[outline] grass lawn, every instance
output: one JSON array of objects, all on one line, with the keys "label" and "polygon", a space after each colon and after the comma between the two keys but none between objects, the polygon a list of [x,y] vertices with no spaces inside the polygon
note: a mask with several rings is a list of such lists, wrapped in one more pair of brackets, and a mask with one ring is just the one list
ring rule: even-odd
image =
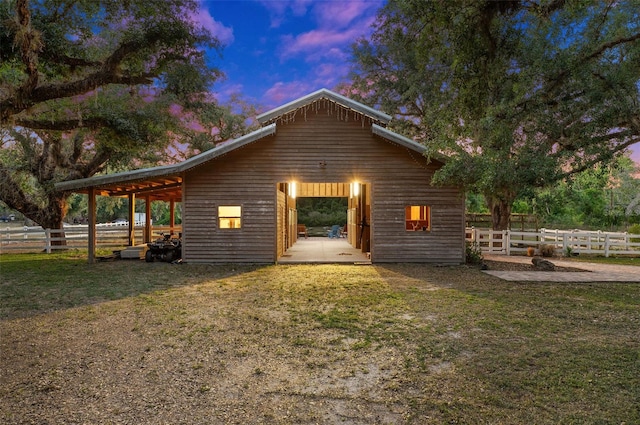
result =
[{"label": "grass lawn", "polygon": [[640,424],[640,285],[625,283],[566,284],[505,282],[472,268],[417,265],[357,266],[345,265],[174,265],[121,260],[91,265],[75,254],[0,255],[0,423],[132,423],[397,424],[453,423],[462,424]]}]

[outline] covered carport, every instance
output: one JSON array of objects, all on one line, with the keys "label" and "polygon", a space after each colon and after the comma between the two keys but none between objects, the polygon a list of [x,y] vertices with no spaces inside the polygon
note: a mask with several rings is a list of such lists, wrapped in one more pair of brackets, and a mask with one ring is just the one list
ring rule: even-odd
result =
[{"label": "covered carport", "polygon": [[142,243],[151,242],[151,201],[168,201],[170,206],[170,228],[172,233],[178,231],[175,222],[175,204],[183,201],[183,186],[185,173],[233,150],[275,133],[275,124],[262,128],[225,144],[199,154],[179,163],[148,168],[56,183],[55,190],[87,194],[88,198],[89,239],[88,244],[88,259],[90,263],[95,261],[96,247],[96,196],[104,196],[127,197],[129,201],[128,226],[129,246],[135,246],[135,199],[144,199],[146,207],[145,222]]},{"label": "covered carport", "polygon": [[170,174],[162,175],[163,168],[170,172],[171,167],[154,167],[150,169],[139,170],[59,183],[55,186],[59,190],[68,190],[77,193],[82,193],[88,195],[88,262],[95,262],[97,241],[96,236],[97,217],[96,212],[96,196],[125,197],[129,200],[128,219],[128,245],[134,247],[137,243],[135,233],[135,219],[136,201],[142,199],[145,204],[145,219],[142,243],[149,243],[152,239],[151,202],[156,201],[165,201],[169,203],[170,233],[175,234],[181,230],[175,223],[175,208],[177,203],[182,201],[182,185],[183,177],[179,174]]}]

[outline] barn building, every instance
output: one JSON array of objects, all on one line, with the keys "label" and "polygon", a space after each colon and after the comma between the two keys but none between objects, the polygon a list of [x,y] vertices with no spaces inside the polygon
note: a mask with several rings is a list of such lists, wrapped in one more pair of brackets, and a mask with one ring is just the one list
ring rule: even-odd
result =
[{"label": "barn building", "polygon": [[437,160],[426,161],[423,146],[385,128],[392,117],[324,88],[258,116],[261,128],[180,163],[59,183],[56,189],[89,194],[90,223],[89,260],[95,257],[95,196],[128,196],[133,204],[136,198],[145,199],[148,211],[144,236],[145,242],[151,239],[149,204],[155,200],[170,201],[172,213],[176,201],[182,205],[182,225],[183,261],[191,263],[275,263],[298,241],[296,200],[302,197],[340,197],[348,199],[348,210],[345,215],[346,233],[352,246],[370,255],[371,263],[406,262],[459,264],[465,261],[464,196],[458,187],[431,186],[432,175],[443,164]]}]

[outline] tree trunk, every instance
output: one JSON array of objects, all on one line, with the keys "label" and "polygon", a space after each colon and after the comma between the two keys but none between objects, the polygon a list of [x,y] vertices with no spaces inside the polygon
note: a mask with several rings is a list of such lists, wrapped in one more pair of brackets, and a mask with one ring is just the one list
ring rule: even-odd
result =
[{"label": "tree trunk", "polygon": [[[37,203],[28,198],[24,197],[21,191],[8,192],[3,187],[0,191],[0,198],[6,203],[8,207],[21,213],[27,218],[33,221],[45,229],[63,230],[63,219],[66,213],[67,207],[67,193],[51,193],[46,196],[43,204]],[[64,233],[56,233],[52,236],[63,240],[52,241],[52,245],[63,246],[67,246]]]},{"label": "tree trunk", "polygon": [[513,201],[514,201],[515,197],[512,193],[508,192],[506,193],[495,193],[491,195],[485,195],[487,205],[491,213],[493,230],[497,230],[500,231],[509,229],[509,224]]},{"label": "tree trunk", "polygon": [[63,219],[66,213],[67,206],[66,195],[58,193],[52,193],[47,197],[49,202],[48,206],[39,210],[36,215],[36,221],[41,225],[43,229],[61,230],[61,232],[56,232],[51,237],[60,240],[53,240],[51,245],[56,246],[66,246],[67,244],[65,236]]}]

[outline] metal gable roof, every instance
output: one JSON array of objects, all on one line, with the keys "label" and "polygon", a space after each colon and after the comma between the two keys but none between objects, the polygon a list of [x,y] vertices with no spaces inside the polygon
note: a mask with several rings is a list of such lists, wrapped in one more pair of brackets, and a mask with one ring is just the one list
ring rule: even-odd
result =
[{"label": "metal gable roof", "polygon": [[263,125],[283,115],[296,110],[302,107],[310,104],[320,99],[327,99],[373,119],[386,125],[391,120],[391,116],[334,92],[324,88],[319,90],[257,116],[257,120]]},{"label": "metal gable roof", "polygon": [[[86,192],[88,188],[98,188],[100,192],[114,196],[122,196],[132,193],[142,193],[153,194],[157,199],[168,198],[176,198],[182,183],[182,173],[194,168],[204,163],[262,138],[276,133],[276,120],[285,114],[293,112],[318,100],[327,99],[372,119],[371,132],[376,135],[421,154],[425,153],[425,147],[413,140],[389,130],[383,127],[391,120],[390,116],[367,106],[326,89],[322,89],[262,114],[257,117],[264,127],[176,164],[160,166],[62,182],[55,184],[56,190],[67,191]],[[440,162],[447,158],[436,157]]]}]

